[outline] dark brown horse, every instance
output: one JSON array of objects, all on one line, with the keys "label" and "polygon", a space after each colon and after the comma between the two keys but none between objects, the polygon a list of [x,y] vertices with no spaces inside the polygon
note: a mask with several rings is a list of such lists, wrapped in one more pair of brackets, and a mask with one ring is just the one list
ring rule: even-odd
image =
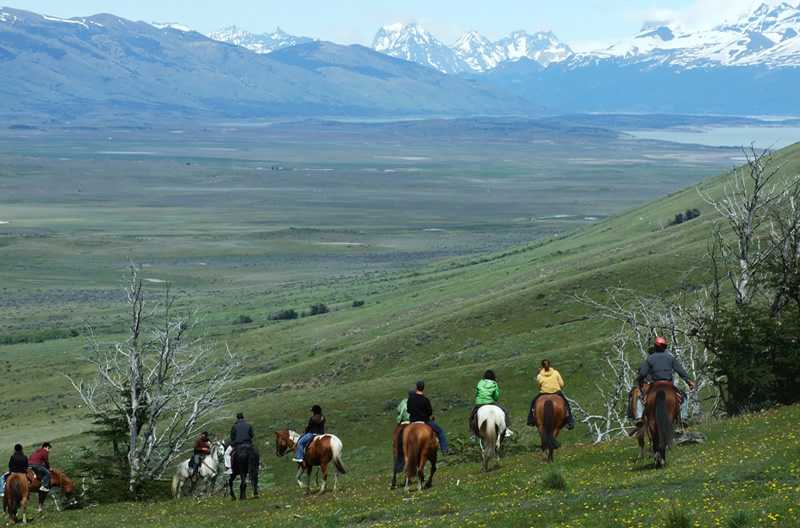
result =
[{"label": "dark brown horse", "polygon": [[27,523],[26,513],[29,491],[28,480],[25,474],[17,473],[12,473],[7,477],[5,485],[3,501],[3,513],[4,517],[8,512],[9,520],[8,525],[15,524],[18,510],[22,507],[22,522]]},{"label": "dark brown horse", "polygon": [[[405,491],[409,491],[409,486],[413,479],[418,478],[418,490],[422,489],[423,480],[425,489],[432,487],[432,480],[436,470],[437,452],[439,445],[438,438],[430,426],[422,422],[413,422],[406,427],[403,432],[403,448],[406,468]],[[428,460],[431,464],[431,471],[426,482],[424,476],[424,466]]]},{"label": "dark brown horse", "polygon": [[[337,490],[338,482],[338,474],[345,474],[346,470],[341,459],[342,450],[343,446],[339,438],[331,434],[315,435],[308,444],[303,455],[303,462],[299,464],[296,478],[299,485],[305,492],[309,493],[310,478],[313,466],[318,466],[322,469],[323,480],[320,490],[320,494],[326,490],[328,473],[327,469],[328,463],[333,462],[335,468],[333,492]],[[301,435],[291,430],[285,429],[281,431],[275,431],[276,437],[276,455],[280,457],[290,450],[297,452],[297,443]],[[302,482],[301,477],[305,470],[307,474],[307,482]]]},{"label": "dark brown horse", "polygon": [[232,472],[229,477],[228,484],[230,495],[232,500],[236,500],[233,488],[233,484],[236,477],[240,475],[240,490],[239,499],[243,501],[246,497],[246,481],[249,476],[253,489],[253,497],[258,498],[258,474],[260,463],[260,454],[258,449],[254,444],[246,443],[242,443],[237,446],[231,456]]},{"label": "dark brown horse", "polygon": [[[645,436],[648,435],[646,418],[642,416],[642,426],[636,426],[629,432],[629,436],[637,439],[639,450],[637,461],[643,459],[644,454]],[[629,415],[635,417],[637,402],[643,391],[650,385],[645,382],[642,386],[636,384],[631,394],[631,398],[629,404]],[[650,453],[652,456],[652,449],[650,449]]]},{"label": "dark brown horse", "polygon": [[393,433],[393,477],[390,489],[396,489],[397,485],[397,475],[405,471],[405,459],[402,442],[402,434],[409,422],[405,422],[397,425]]},{"label": "dark brown horse", "polygon": [[[50,488],[55,487],[61,487],[67,499],[68,503],[75,503],[74,492],[74,486],[72,481],[63,473],[56,469],[51,469]],[[31,482],[30,487],[30,492],[38,491],[38,511],[40,514],[43,510],[43,504],[49,492],[40,491],[41,482],[40,478],[32,468],[28,468],[28,476]]]},{"label": "dark brown horse", "polygon": [[670,382],[660,381],[651,385],[647,391],[645,397],[644,415],[647,425],[652,449],[654,454],[654,463],[656,469],[666,466],[666,449],[672,446],[674,431],[673,423],[678,417],[680,410],[680,403],[676,388]]},{"label": "dark brown horse", "polygon": [[541,394],[536,400],[535,407],[533,411],[534,418],[538,428],[541,440],[542,458],[542,462],[549,462],[553,461],[553,452],[560,447],[557,437],[560,431],[566,424],[568,417],[568,412],[564,398],[558,394]]}]

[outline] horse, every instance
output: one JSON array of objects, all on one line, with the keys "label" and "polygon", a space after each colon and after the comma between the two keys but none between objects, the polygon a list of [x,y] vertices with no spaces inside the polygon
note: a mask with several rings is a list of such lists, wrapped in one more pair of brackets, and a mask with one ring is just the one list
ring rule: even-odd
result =
[{"label": "horse", "polygon": [[427,489],[432,487],[432,480],[436,470],[437,455],[439,444],[438,439],[432,427],[423,422],[413,422],[404,429],[402,442],[406,467],[405,492],[409,492],[409,486],[413,479],[418,478],[418,491],[422,491],[422,484],[424,480],[424,465],[429,460],[431,464],[431,471],[424,487]]},{"label": "horse", "polygon": [[[207,492],[209,485],[213,491],[216,484],[220,466],[224,456],[225,447],[222,441],[217,441],[213,443],[209,452],[201,461],[197,476],[204,480],[205,484],[205,489]],[[191,462],[191,458],[180,463],[177,467],[172,480],[172,490],[174,498],[179,498],[186,483],[190,481],[190,486],[189,493],[191,494],[194,490],[197,481],[191,481],[192,471],[190,466]]]},{"label": "horse", "polygon": [[[61,487],[67,499],[68,503],[73,504],[76,502],[74,495],[74,483],[65,474],[56,469],[50,469],[50,488],[57,487]],[[38,492],[38,513],[42,513],[44,502],[50,491],[40,491],[41,482],[40,478],[33,469],[29,467],[27,473],[30,480],[29,492]]]},{"label": "horse", "polygon": [[409,424],[408,422],[404,422],[397,425],[393,433],[393,477],[390,489],[397,489],[397,474],[405,472],[405,459],[402,441],[403,436],[402,435],[404,430]]},{"label": "horse", "polygon": [[[639,448],[638,455],[636,461],[643,460],[644,454],[645,437],[647,434],[647,429],[646,418],[642,416],[642,426],[636,426],[628,432],[629,437],[636,438]],[[629,403],[629,408],[628,412],[630,417],[636,417],[636,412],[637,402],[644,390],[649,386],[648,382],[641,385],[636,384],[631,393],[631,397]],[[650,449],[650,453],[652,456],[652,449]]]},{"label": "horse", "polygon": [[4,517],[8,512],[9,520],[8,525],[15,524],[18,510],[22,506],[22,522],[27,523],[26,513],[29,491],[28,480],[26,475],[19,473],[12,473],[7,477],[5,485],[3,501],[3,513]]},{"label": "horse", "polygon": [[553,452],[560,447],[557,437],[561,428],[565,427],[568,417],[568,412],[564,398],[558,394],[541,394],[536,400],[535,408],[533,410],[534,418],[538,428],[541,440],[542,458],[542,462],[553,462]]},{"label": "horse", "polygon": [[673,421],[677,420],[680,410],[680,403],[676,389],[672,383],[665,381],[660,381],[652,384],[645,395],[644,417],[646,421],[652,449],[654,454],[654,464],[656,469],[666,466],[666,449],[672,446],[674,431]]},{"label": "horse", "polygon": [[239,499],[243,501],[246,497],[246,479],[248,474],[253,488],[253,497],[258,498],[258,474],[260,462],[260,454],[258,449],[254,444],[246,443],[242,443],[237,446],[231,457],[232,466],[231,468],[232,472],[229,478],[228,483],[231,499],[236,500],[233,488],[233,484],[236,477],[240,475],[240,494]]},{"label": "horse", "polygon": [[477,412],[478,434],[483,454],[483,467],[482,472],[486,472],[490,471],[488,466],[491,459],[495,459],[495,466],[491,469],[497,469],[500,467],[499,460],[499,448],[505,436],[505,413],[501,408],[495,405],[482,405]]},{"label": "horse", "polygon": [[[342,451],[342,443],[339,438],[331,434],[315,435],[312,440],[308,443],[304,453],[302,454],[303,462],[299,464],[296,479],[300,487],[307,495],[310,491],[310,479],[313,466],[318,466],[322,469],[323,480],[319,493],[324,493],[326,489],[328,473],[327,467],[329,462],[333,462],[335,470],[333,491],[337,491],[338,481],[338,474],[343,474],[347,472],[341,459]],[[280,431],[275,431],[276,437],[275,448],[276,456],[283,457],[288,450],[297,451],[297,443],[301,435],[295,431],[284,429]],[[301,477],[305,470],[307,474],[307,483],[302,482]]]}]

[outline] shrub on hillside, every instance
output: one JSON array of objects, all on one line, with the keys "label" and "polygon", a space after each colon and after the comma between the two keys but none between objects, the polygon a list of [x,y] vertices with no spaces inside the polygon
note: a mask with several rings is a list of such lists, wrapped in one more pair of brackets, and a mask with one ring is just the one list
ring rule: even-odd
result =
[{"label": "shrub on hillside", "polygon": [[238,318],[233,321],[234,326],[235,325],[252,323],[253,319],[250,317],[246,315],[240,315]]},{"label": "shrub on hillside", "polygon": [[291,309],[284,309],[286,310],[281,310],[272,314],[268,316],[268,320],[292,320],[298,318],[298,314],[295,310]]},{"label": "shrub on hillside", "polygon": [[700,216],[700,211],[695,208],[690,209],[686,209],[685,213],[677,213],[674,218],[675,219],[669,221],[668,225],[677,225],[697,217]]},{"label": "shrub on hillside", "polygon": [[311,306],[309,312],[303,312],[302,317],[307,317],[327,313],[329,312],[329,308],[323,303],[319,303]]}]

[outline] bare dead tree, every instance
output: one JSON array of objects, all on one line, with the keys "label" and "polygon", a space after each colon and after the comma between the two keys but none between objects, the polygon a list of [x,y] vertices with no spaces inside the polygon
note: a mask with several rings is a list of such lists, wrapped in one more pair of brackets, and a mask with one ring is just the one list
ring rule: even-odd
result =
[{"label": "bare dead tree", "polygon": [[704,412],[715,413],[719,405],[717,392],[711,391],[716,381],[709,366],[713,358],[709,350],[696,338],[697,326],[705,314],[703,295],[698,295],[692,303],[670,302],[665,294],[649,295],[630,289],[618,287],[606,289],[605,302],[600,302],[583,295],[577,296],[578,301],[592,309],[596,317],[608,318],[619,322],[620,327],[597,368],[601,381],[596,383],[598,391],[590,409],[580,405],[576,406],[585,417],[581,421],[588,424],[594,440],[601,441],[626,434],[626,406],[628,402],[628,392],[641,363],[647,356],[647,349],[656,336],[665,336],[671,344],[671,352],[684,366],[695,383],[695,389],[688,392],[690,417],[700,418]]},{"label": "bare dead tree", "polygon": [[775,163],[769,150],[758,152],[751,146],[749,152],[745,150],[746,164],[733,170],[725,185],[723,198],[717,200],[706,193],[698,191],[699,196],[720,214],[733,237],[728,237],[722,225],[716,225],[712,239],[715,246],[713,252],[719,256],[719,263],[734,290],[736,304],[745,304],[757,293],[763,294],[764,264],[775,248],[775,244],[763,244],[759,235],[765,232],[765,224],[780,208],[787,191],[787,185],[780,185],[778,174],[782,168]]},{"label": "bare dead tree", "polygon": [[192,338],[192,331],[200,325],[196,314],[182,315],[174,314],[169,282],[165,284],[163,295],[152,302],[147,298],[136,266],[130,265],[130,283],[126,289],[131,322],[128,338],[122,342],[104,342],[99,340],[87,324],[87,341],[82,358],[93,366],[94,376],[86,382],[69,374],[65,374],[90,410],[96,415],[120,416],[127,429],[126,456],[129,473],[128,487],[134,492],[142,483],[160,477],[190,438],[213,419],[213,411],[225,405],[225,399],[232,393],[229,383],[241,361],[226,347],[223,353],[208,343],[204,334]]}]

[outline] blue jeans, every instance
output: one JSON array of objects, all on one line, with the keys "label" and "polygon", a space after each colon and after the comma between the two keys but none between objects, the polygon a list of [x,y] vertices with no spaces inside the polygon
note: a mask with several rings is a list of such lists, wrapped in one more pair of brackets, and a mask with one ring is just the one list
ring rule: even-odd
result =
[{"label": "blue jeans", "polygon": [[50,471],[45,467],[41,465],[31,465],[30,467],[44,474],[42,480],[41,487],[50,488]]},{"label": "blue jeans", "polygon": [[439,440],[441,450],[444,454],[449,451],[449,447],[445,433],[443,429],[437,424],[433,421],[428,420],[425,424],[429,425],[437,436]]},{"label": "blue jeans", "polygon": [[304,457],[303,456],[306,444],[311,441],[312,437],[317,436],[313,433],[306,433],[298,439],[297,445],[296,458],[300,459]]}]

